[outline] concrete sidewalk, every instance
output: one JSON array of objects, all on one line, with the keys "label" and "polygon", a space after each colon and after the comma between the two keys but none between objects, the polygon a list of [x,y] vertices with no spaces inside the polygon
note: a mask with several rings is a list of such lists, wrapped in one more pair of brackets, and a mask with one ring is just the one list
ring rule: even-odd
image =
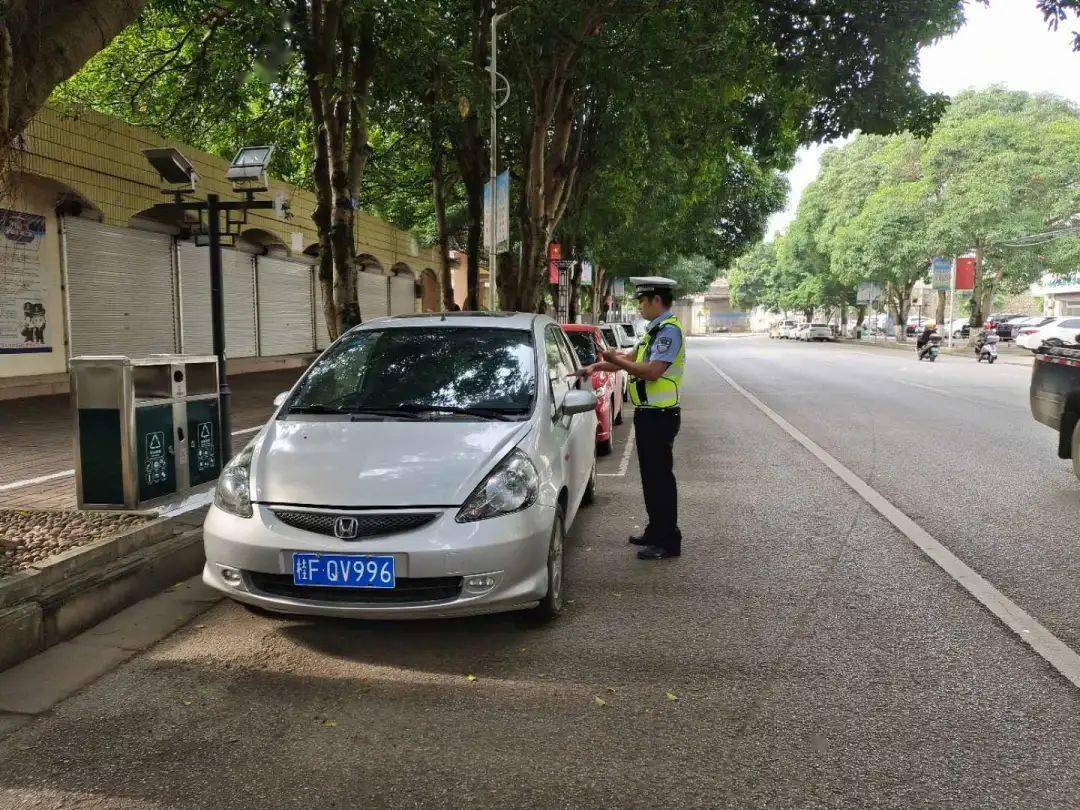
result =
[{"label": "concrete sidewalk", "polygon": [[[0,508],[57,509],[75,507],[75,485],[73,473],[73,431],[70,400],[67,394],[0,402]],[[232,376],[230,380],[232,391],[232,427],[234,431],[257,426],[270,415],[274,396],[291,387],[304,369],[283,370]]]}]

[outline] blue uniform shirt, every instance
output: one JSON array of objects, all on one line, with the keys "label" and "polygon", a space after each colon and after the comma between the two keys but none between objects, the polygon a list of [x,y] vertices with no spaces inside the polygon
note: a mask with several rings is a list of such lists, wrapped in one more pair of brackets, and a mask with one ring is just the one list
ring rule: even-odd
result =
[{"label": "blue uniform shirt", "polygon": [[[670,324],[661,328],[651,343],[645,361],[662,361],[670,364],[675,361],[682,346],[683,338],[680,330],[675,326]],[[670,317],[672,313],[669,311],[664,313],[649,323],[646,332],[654,328],[657,324]]]}]

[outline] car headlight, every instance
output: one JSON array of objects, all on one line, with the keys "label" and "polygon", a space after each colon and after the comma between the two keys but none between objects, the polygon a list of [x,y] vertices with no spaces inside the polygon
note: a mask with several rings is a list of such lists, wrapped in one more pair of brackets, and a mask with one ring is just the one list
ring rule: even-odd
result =
[{"label": "car headlight", "polygon": [[515,449],[478,485],[456,516],[456,521],[462,523],[478,521],[523,510],[535,503],[539,490],[539,476],[534,465],[523,451]]},{"label": "car headlight", "polygon": [[226,512],[245,518],[251,518],[253,511],[250,495],[250,466],[253,454],[254,440],[227,464],[219,477],[215,491],[214,502],[216,506]]}]

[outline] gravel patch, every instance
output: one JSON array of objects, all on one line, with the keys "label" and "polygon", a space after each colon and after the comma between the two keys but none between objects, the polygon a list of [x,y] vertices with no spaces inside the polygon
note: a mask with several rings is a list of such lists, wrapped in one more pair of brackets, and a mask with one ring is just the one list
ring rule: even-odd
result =
[{"label": "gravel patch", "polygon": [[149,520],[148,516],[102,512],[67,510],[0,510],[0,576],[17,572],[58,553],[124,532]]}]

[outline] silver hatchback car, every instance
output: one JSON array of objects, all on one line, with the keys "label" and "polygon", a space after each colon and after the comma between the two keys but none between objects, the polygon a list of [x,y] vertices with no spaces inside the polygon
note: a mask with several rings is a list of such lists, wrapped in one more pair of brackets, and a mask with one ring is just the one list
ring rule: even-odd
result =
[{"label": "silver hatchback car", "polygon": [[279,401],[275,415],[223,471],[204,525],[205,582],[238,601],[276,612],[362,618],[443,617],[528,609],[545,619],[558,615],[563,603],[563,540],[582,503],[591,502],[595,486],[595,396],[569,377],[579,364],[561,328],[548,317],[525,314],[456,313],[379,319],[355,328],[335,342]]}]

